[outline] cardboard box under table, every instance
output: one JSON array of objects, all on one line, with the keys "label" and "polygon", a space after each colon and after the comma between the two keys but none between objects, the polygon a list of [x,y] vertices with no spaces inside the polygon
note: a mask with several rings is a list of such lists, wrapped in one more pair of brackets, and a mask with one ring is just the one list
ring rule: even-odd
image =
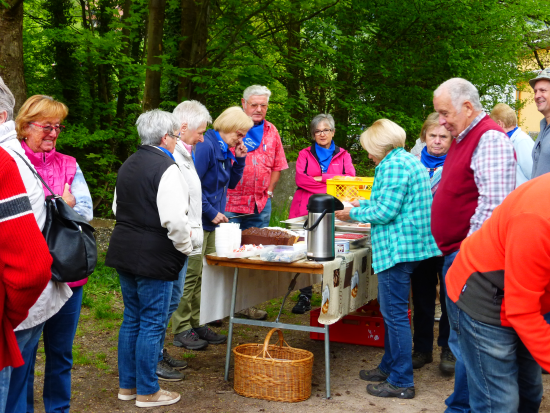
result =
[{"label": "cardboard box under table", "polygon": [[[222,258],[215,255],[206,255],[203,273],[201,300],[201,324],[229,316],[229,328],[225,370],[225,380],[228,380],[234,324],[243,324],[320,333],[325,335],[326,396],[330,399],[330,345],[328,326],[335,323],[349,313],[358,309],[376,297],[377,281],[371,270],[371,248],[353,250],[346,254],[338,254],[334,261],[322,263],[304,260],[288,264],[262,261],[255,259],[236,259]],[[309,326],[281,323],[279,319],[286,298],[292,290],[317,283],[322,279],[322,307],[318,321],[322,326]],[[279,314],[275,322],[234,318],[235,312],[264,302],[285,295]]]}]

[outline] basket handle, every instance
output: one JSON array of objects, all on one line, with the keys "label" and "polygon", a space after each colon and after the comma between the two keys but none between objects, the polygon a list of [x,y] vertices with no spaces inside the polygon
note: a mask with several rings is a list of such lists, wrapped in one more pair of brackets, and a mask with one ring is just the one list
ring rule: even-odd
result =
[{"label": "basket handle", "polygon": [[278,333],[278,338],[279,346],[282,347],[284,342],[284,339],[282,330],[278,328],[272,328],[268,333],[264,341],[263,352],[262,350],[263,356],[265,359],[267,353],[269,356],[268,349],[269,343],[272,335],[276,330]]}]

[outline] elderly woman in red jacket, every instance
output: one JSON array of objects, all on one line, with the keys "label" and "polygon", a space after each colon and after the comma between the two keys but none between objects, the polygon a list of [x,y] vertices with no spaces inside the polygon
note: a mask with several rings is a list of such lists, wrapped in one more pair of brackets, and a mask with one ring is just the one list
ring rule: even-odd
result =
[{"label": "elderly woman in red jacket", "polygon": [[[345,150],[335,145],[333,138],[335,131],[334,118],[329,114],[320,114],[314,117],[310,125],[310,132],[314,142],[311,146],[300,151],[296,164],[296,181],[297,189],[293,198],[289,214],[289,218],[307,215],[307,205],[310,195],[327,192],[326,180],[338,176],[355,176],[355,171],[350,154]],[[302,314],[311,309],[312,286],[300,289],[299,301],[291,311],[296,314]]]}]

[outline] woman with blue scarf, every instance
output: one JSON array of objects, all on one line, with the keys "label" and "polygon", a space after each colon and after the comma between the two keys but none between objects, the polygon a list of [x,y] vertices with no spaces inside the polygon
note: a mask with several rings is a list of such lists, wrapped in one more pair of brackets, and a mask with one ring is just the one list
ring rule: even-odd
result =
[{"label": "woman with blue scarf", "polygon": [[[442,347],[439,367],[442,372],[450,375],[454,373],[455,358],[448,346],[448,340],[450,329],[446,310],[444,285],[442,277],[443,256],[428,258],[421,262],[411,276],[412,299],[414,308],[413,324],[414,328],[413,343],[414,347],[413,354],[413,368],[417,369],[433,361],[434,318],[435,314],[436,287],[438,282],[438,276],[440,281],[440,292],[441,314],[439,326],[438,346]],[[422,126],[420,139],[425,145],[419,156],[421,162],[429,173],[432,195],[436,192],[440,181],[444,162],[452,141],[451,134],[439,122],[438,113],[431,113]]]},{"label": "woman with blue scarf", "polygon": [[[307,215],[307,205],[311,194],[327,193],[327,185],[326,180],[337,176],[355,176],[355,171],[350,154],[345,150],[335,145],[333,138],[335,131],[335,125],[333,117],[329,114],[320,114],[312,119],[310,126],[310,132],[314,142],[311,146],[300,151],[296,164],[296,182],[297,188],[290,207],[289,218]],[[302,314],[311,309],[312,286],[301,289],[298,302],[291,311],[296,314]]]}]

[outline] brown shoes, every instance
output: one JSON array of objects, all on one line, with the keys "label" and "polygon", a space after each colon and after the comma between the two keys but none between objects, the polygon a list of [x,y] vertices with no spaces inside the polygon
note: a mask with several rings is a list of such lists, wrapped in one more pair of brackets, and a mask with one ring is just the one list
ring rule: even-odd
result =
[{"label": "brown shoes", "polygon": [[119,390],[118,397],[119,400],[127,401],[131,400],[136,399],[137,395],[137,390],[136,388],[130,389],[124,389],[120,388]]},{"label": "brown shoes", "polygon": [[148,407],[165,406],[173,404],[177,402],[181,399],[181,395],[178,393],[160,389],[159,391],[153,394],[149,395],[137,395],[136,406],[139,407]]}]

